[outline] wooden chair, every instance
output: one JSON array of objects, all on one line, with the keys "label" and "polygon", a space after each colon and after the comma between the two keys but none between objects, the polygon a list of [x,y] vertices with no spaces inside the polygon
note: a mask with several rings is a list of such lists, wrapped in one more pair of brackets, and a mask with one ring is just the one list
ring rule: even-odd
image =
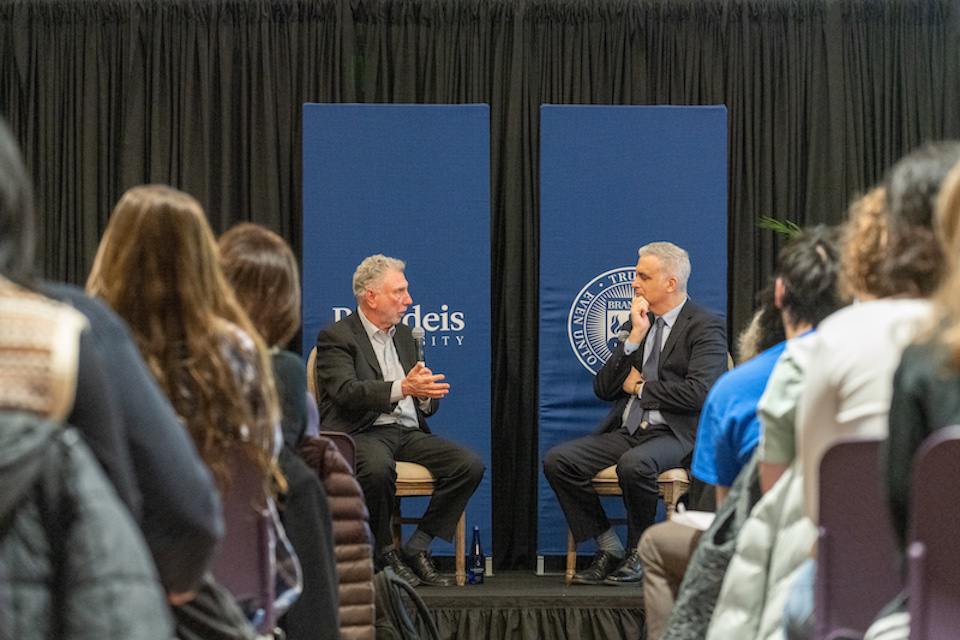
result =
[{"label": "wooden chair", "polygon": [[[690,480],[687,470],[682,468],[666,470],[658,476],[659,495],[664,499],[666,507],[668,520],[675,511],[678,501],[688,490],[690,486]],[[594,490],[601,496],[622,496],[622,491],[619,485],[616,469],[616,465],[612,465],[598,472],[592,480]],[[565,578],[567,585],[571,582],[576,570],[576,544],[572,532],[568,530],[567,553]],[[625,519],[611,519],[616,524],[624,524]]]},{"label": "wooden chair", "polygon": [[[403,516],[401,510],[401,498],[406,497],[432,495],[435,482],[433,477],[427,468],[415,463],[398,461],[396,465],[397,476],[396,485],[396,506],[394,516],[391,523],[394,545],[398,548],[402,547],[401,524],[419,524],[420,518]],[[456,528],[454,540],[455,552],[455,573],[457,585],[462,587],[466,581],[466,551],[465,540],[466,534],[465,511],[460,517]]]},{"label": "wooden chair", "polygon": [[[400,548],[402,544],[401,524],[416,524],[421,519],[412,517],[403,517],[401,509],[401,501],[402,497],[429,496],[433,494],[435,481],[431,473],[421,465],[410,462],[396,462],[397,477],[396,482],[396,508],[391,524],[395,547]],[[456,580],[459,587],[466,583],[466,534],[465,513],[461,513],[457,526],[454,539],[455,553]],[[316,376],[316,347],[314,347],[309,356],[307,364],[307,374],[308,390],[313,393],[319,403],[320,398],[319,381]]]},{"label": "wooden chair", "polygon": [[306,367],[307,389],[310,393],[312,393],[318,405],[320,401],[320,396],[318,392],[319,388],[319,381],[317,380],[316,369],[316,346],[311,351],[308,358]]}]

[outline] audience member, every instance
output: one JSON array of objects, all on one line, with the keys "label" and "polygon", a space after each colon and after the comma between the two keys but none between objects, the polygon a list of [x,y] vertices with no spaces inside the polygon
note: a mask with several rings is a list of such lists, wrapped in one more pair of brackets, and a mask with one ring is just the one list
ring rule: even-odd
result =
[{"label": "audience member", "polygon": [[[596,538],[599,550],[589,567],[573,576],[576,584],[639,584],[643,574],[637,545],[643,532],[654,523],[659,492],[657,478],[661,472],[681,466],[693,450],[700,410],[709,389],[727,368],[727,341],[722,320],[693,303],[687,296],[686,290],[690,269],[688,252],[666,241],[641,246],[633,286],[635,293],[628,322],[623,325],[629,336],[619,343],[594,380],[596,395],[615,404],[595,434],[553,447],[543,459],[544,474],[557,496],[576,542]],[[615,463],[628,518],[626,550],[611,525],[590,482],[596,473]],[[652,327],[653,338],[646,340]]]},{"label": "audience member", "polygon": [[[945,277],[933,298],[935,312],[932,329],[915,344],[905,349],[899,367],[895,373],[889,418],[889,433],[884,452],[886,485],[894,531],[905,557],[908,541],[909,507],[913,459],[922,442],[939,428],[960,424],[960,297],[960,232],[960,165],[955,165],[944,182],[938,201],[935,226],[946,263]],[[909,592],[905,592],[887,608],[887,614],[879,619],[869,630],[868,637],[895,640],[906,639],[909,635],[909,614],[906,607]]]},{"label": "audience member", "polygon": [[84,317],[69,306],[46,298],[30,289],[38,285],[33,266],[34,249],[32,188],[17,146],[5,123],[0,119],[0,423],[0,558],[0,637],[62,639],[112,637],[165,640],[173,633],[162,589],[135,520],[139,512],[139,494],[130,461],[123,421],[119,419],[110,388],[104,383],[102,363]]},{"label": "audience member", "polygon": [[[317,337],[316,371],[319,379],[321,423],[325,428],[349,433],[356,440],[357,476],[366,496],[380,567],[388,566],[410,583],[443,586],[454,584],[450,578],[438,572],[427,549],[435,536],[451,541],[459,517],[482,477],[485,465],[476,455],[451,442],[431,434],[425,419],[437,410],[440,398],[447,394],[450,386],[418,360],[411,329],[401,321],[411,300],[402,261],[377,254],[363,260],[353,276],[353,290],[359,306],[356,312],[323,329]],[[394,548],[390,527],[395,498],[396,461],[410,461],[427,467],[437,484],[419,525],[401,549]]]},{"label": "audience member", "polygon": [[234,227],[221,237],[219,245],[224,273],[234,289],[239,303],[270,350],[272,367],[280,404],[284,445],[279,454],[279,465],[288,485],[288,492],[282,497],[280,516],[287,534],[300,560],[303,571],[303,593],[280,621],[280,626],[290,638],[302,640],[340,637],[337,619],[338,585],[330,511],[326,494],[318,476],[301,460],[297,449],[306,429],[306,374],[303,360],[294,353],[283,350],[300,326],[300,291],[297,261],[290,248],[280,236],[258,225],[247,223]]},{"label": "audience member", "polygon": [[[791,341],[772,372],[765,391],[758,405],[758,412],[762,426],[758,450],[758,472],[762,493],[768,492],[796,458],[796,411],[813,347],[816,343],[816,334],[809,334]],[[844,235],[839,283],[841,295],[844,299],[870,300],[877,297],[882,293],[880,271],[884,256],[884,244],[887,233],[887,222],[884,210],[885,189],[878,186],[852,204]]]},{"label": "audience member", "polygon": [[[813,634],[813,579],[816,567],[813,559],[818,503],[818,466],[824,451],[839,438],[854,436],[886,436],[893,373],[902,351],[930,317],[930,303],[925,300],[940,280],[942,257],[932,235],[932,208],[941,181],[960,155],[960,145],[949,142],[926,146],[895,164],[886,182],[886,233],[879,265],[881,291],[872,292],[876,298],[842,309],[821,323],[812,344],[796,415],[797,459],[756,506],[738,541],[738,552],[725,579],[721,602],[726,602],[724,615],[715,615],[708,638],[768,636],[782,626],[787,638],[807,638]],[[777,558],[768,569],[756,574],[758,558]],[[751,579],[751,590],[738,587],[735,582]]]},{"label": "audience member", "polygon": [[[283,479],[275,470],[274,453],[279,442],[279,414],[267,350],[238,303],[219,266],[215,240],[200,205],[188,195],[168,186],[152,185],[130,188],[117,203],[100,245],[87,285],[88,292],[103,299],[127,322],[154,377],[170,401],[214,477],[222,495],[228,492],[237,450],[262,478],[264,491],[250,497],[250,504],[265,503],[272,480],[282,487]],[[191,638],[253,638],[255,633],[234,601],[211,578],[204,578],[194,600],[173,608],[180,640]]]},{"label": "audience member", "polygon": [[[722,504],[736,478],[752,456],[759,437],[757,405],[775,364],[787,345],[781,338],[793,339],[810,331],[824,318],[840,306],[836,284],[839,258],[831,231],[816,229],[802,233],[781,251],[777,278],[770,288],[770,299],[756,314],[758,328],[748,333],[757,344],[744,343],[745,351],[760,354],[721,376],[709,393],[701,414],[691,472],[705,482],[716,486],[718,506]],[[644,601],[649,640],[660,640],[691,557],[701,538],[701,529],[669,521],[651,527],[641,538],[640,551],[644,566]],[[718,577],[701,575],[700,580],[710,580],[719,586]],[[772,314],[778,322],[767,320]]]}]

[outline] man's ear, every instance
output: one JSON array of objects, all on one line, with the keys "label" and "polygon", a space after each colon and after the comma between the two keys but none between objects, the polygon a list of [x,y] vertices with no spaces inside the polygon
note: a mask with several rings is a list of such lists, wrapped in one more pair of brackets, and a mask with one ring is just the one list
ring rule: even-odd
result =
[{"label": "man's ear", "polygon": [[672,277],[668,278],[666,289],[667,289],[668,293],[673,293],[677,290],[678,284],[678,278],[670,276]]},{"label": "man's ear", "polygon": [[786,288],[782,280],[779,276],[775,281],[774,290],[774,304],[777,309],[783,309],[783,299],[786,294]]},{"label": "man's ear", "polygon": [[372,309],[376,309],[376,293],[369,288],[365,290],[364,296],[364,300],[368,308]]}]

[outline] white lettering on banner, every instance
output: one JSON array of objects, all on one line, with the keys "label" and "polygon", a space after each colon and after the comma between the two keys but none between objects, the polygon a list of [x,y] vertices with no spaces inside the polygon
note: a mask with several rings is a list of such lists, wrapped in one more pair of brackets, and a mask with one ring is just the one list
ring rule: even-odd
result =
[{"label": "white lettering on banner", "polygon": [[573,352],[584,367],[595,374],[611,355],[616,347],[620,326],[628,319],[634,293],[631,286],[635,273],[634,267],[622,267],[601,273],[588,282],[575,297],[571,305],[567,323],[568,335]]},{"label": "white lettering on banner", "polygon": [[628,273],[621,270],[616,270],[613,272],[608,272],[604,274],[610,282],[610,286],[627,282],[632,282],[635,274],[633,269],[631,268]]},{"label": "white lettering on banner", "polygon": [[[441,304],[439,311],[424,312],[419,304],[412,306],[407,314],[401,320],[409,326],[422,326],[427,333],[426,342],[427,346],[463,346],[464,335],[430,335],[437,333],[445,334],[463,332],[466,328],[465,313],[461,311],[450,311],[449,305]],[[348,307],[335,306],[331,308],[335,322],[352,314],[353,310]]]}]

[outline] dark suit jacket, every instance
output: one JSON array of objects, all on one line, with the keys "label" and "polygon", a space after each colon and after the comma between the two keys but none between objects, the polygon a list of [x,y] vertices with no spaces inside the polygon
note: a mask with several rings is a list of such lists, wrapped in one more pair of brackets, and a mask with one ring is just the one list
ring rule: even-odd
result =
[{"label": "dark suit jacket", "polygon": [[[380,414],[392,412],[397,404],[390,401],[391,382],[385,382],[371,342],[357,312],[323,329],[317,337],[316,367],[320,386],[319,395],[320,424],[322,428],[354,434],[369,428]],[[410,328],[400,322],[393,339],[403,371],[408,373],[416,364],[415,345]],[[423,411],[418,400],[414,399],[421,430],[429,433],[425,417],[434,414],[440,401],[432,400],[427,411]]]},{"label": "dark suit jacket", "polygon": [[[659,381],[645,382],[639,402],[644,409],[660,411],[665,421],[679,440],[692,450],[695,443],[700,411],[707,394],[712,385],[727,368],[727,345],[725,328],[720,318],[701,308],[688,299],[684,305],[661,352],[659,367]],[[621,388],[632,366],[641,371],[646,336],[638,349],[627,357],[624,353],[624,342],[619,343],[614,352],[595,377],[593,390],[601,399],[614,401],[614,406],[600,425],[600,432],[613,431],[621,426],[623,412],[630,396]],[[623,328],[630,330],[629,319]],[[651,328],[655,317],[651,316]]]}]

